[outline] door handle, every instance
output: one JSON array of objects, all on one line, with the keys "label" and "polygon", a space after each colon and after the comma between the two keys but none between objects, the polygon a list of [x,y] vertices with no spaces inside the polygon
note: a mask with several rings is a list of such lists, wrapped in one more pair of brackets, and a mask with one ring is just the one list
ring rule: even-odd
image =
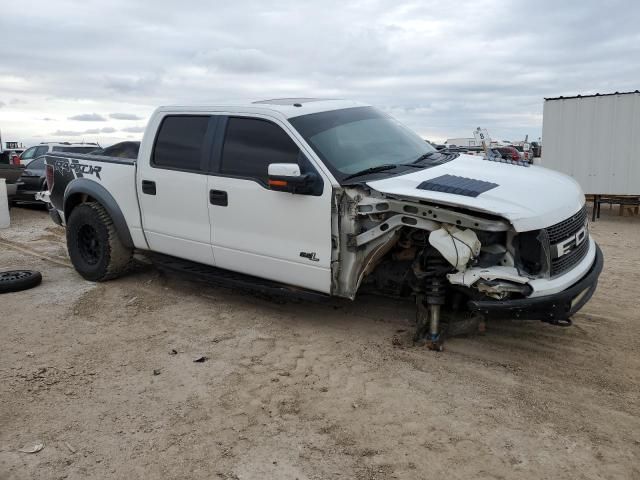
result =
[{"label": "door handle", "polygon": [[218,190],[210,190],[209,195],[209,200],[211,204],[221,206],[228,206],[228,199],[227,192]]},{"label": "door handle", "polygon": [[156,195],[156,184],[154,181],[146,180],[142,180],[142,192],[149,195]]}]

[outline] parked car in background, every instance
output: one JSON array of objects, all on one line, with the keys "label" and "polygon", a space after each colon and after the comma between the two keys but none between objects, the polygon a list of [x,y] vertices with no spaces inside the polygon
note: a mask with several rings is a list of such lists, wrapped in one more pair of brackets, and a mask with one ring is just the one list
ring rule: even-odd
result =
[{"label": "parked car in background", "polygon": [[95,155],[109,156],[113,157],[135,159],[137,158],[140,146],[140,141],[127,141],[123,142],[120,142],[105,148],[96,149],[88,153]]},{"label": "parked car in background", "polygon": [[44,187],[44,155],[48,153],[76,153],[80,154],[87,153],[100,146],[96,143],[47,142],[24,149],[6,149],[0,157],[0,177],[7,179],[9,201],[13,204],[17,202],[31,202],[36,203],[35,194]]},{"label": "parked car in background", "polygon": [[14,154],[13,150],[5,149],[0,154],[0,178],[6,179],[7,193],[10,197],[15,194],[17,187],[16,183],[23,170],[19,165],[14,163],[15,154]]},{"label": "parked car in background", "polygon": [[9,200],[14,204],[18,202],[37,203],[43,203],[35,199],[35,194],[45,189],[45,156],[40,157],[31,161],[22,172],[21,176],[16,180],[17,188],[15,193]]},{"label": "parked car in background", "polygon": [[20,164],[25,165],[33,160],[46,154],[47,153],[60,153],[64,152],[73,153],[88,153],[100,147],[98,143],[81,143],[59,142],[44,142],[38,145],[33,146],[25,150],[19,157]]},{"label": "parked car in background", "polygon": [[0,178],[4,178],[6,182],[8,196],[10,197],[16,193],[17,187],[16,183],[21,174],[23,169],[19,166],[6,163],[0,163]]},{"label": "parked car in background", "polygon": [[20,165],[19,158],[20,154],[25,150],[18,147],[18,149],[4,149],[0,154],[0,164],[9,165]]},{"label": "parked car in background", "polygon": [[531,143],[531,145],[532,153],[534,158],[538,158],[542,156],[542,144],[539,142],[535,141]]},{"label": "parked car in background", "polygon": [[527,144],[523,145],[513,145],[513,146],[519,153],[521,160],[527,162],[532,163],[534,157],[532,148],[530,144]]},{"label": "parked car in background", "polygon": [[512,146],[502,146],[493,148],[493,150],[498,152],[503,159],[510,160],[518,161],[522,160],[520,154],[516,148]]},{"label": "parked car in background", "polygon": [[45,154],[49,151],[49,145],[39,145],[28,148],[20,154],[19,159],[19,164],[24,165],[28,164],[34,159]]}]

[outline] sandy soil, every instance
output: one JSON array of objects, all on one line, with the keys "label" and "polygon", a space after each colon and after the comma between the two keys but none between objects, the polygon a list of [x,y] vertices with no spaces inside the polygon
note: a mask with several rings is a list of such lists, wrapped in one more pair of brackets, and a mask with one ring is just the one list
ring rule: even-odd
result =
[{"label": "sandy soil", "polygon": [[[597,294],[567,329],[535,322],[493,321],[484,336],[450,339],[441,355],[410,345],[412,306],[369,297],[333,306],[302,303],[278,303],[163,275],[146,267],[122,279],[98,285],[82,280],[68,264],[62,230],[51,223],[44,211],[13,209],[13,227],[0,232],[0,268],[29,267],[43,271],[43,285],[29,291],[0,295],[0,479],[162,478],[167,479],[389,479],[448,478],[553,479],[640,478],[640,217],[622,219],[603,209],[603,218],[593,225],[593,233],[605,252],[606,264]],[[45,443],[39,454],[19,453],[19,449]],[[192,361],[201,355],[209,358],[203,364]]]}]

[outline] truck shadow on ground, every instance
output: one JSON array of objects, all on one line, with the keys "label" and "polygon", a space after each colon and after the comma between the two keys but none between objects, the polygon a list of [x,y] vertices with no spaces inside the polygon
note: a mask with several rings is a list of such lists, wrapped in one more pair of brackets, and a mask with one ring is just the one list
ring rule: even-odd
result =
[{"label": "truck shadow on ground", "polygon": [[[360,295],[354,300],[331,298],[321,301],[312,301],[292,295],[270,295],[248,288],[227,287],[202,281],[185,274],[164,271],[149,264],[139,264],[134,273],[150,276],[174,294],[184,299],[193,295],[218,303],[222,301],[232,309],[244,310],[248,306],[266,316],[274,316],[282,321],[282,326],[288,325],[292,320],[319,331],[325,328],[331,330],[336,328],[350,330],[360,329],[362,338],[383,335],[389,343],[396,347],[426,350],[423,346],[414,342],[415,322],[415,305],[412,299],[395,299],[368,294]],[[567,327],[554,326],[535,320],[487,319],[485,332],[469,332],[447,336],[447,345],[459,351],[466,343],[492,350],[503,348],[509,350],[520,349],[547,355],[561,346],[565,348],[574,340],[579,342],[589,339],[594,325],[588,315],[581,313],[576,316],[574,325]]]}]

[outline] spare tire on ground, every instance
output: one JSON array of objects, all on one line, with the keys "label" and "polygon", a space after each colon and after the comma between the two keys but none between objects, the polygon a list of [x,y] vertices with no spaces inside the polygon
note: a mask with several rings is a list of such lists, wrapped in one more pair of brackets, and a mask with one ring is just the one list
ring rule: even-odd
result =
[{"label": "spare tire on ground", "polygon": [[0,272],[0,294],[25,290],[36,286],[40,284],[42,280],[40,272],[28,270],[14,270],[10,271]]}]

